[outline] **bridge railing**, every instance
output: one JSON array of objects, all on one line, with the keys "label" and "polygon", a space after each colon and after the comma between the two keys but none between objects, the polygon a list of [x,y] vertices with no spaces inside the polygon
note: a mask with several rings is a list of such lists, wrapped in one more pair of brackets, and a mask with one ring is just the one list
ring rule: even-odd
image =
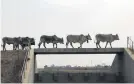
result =
[{"label": "bridge railing", "polygon": [[127,48],[128,48],[133,51],[134,51],[134,41],[132,41],[131,37],[127,37]]}]

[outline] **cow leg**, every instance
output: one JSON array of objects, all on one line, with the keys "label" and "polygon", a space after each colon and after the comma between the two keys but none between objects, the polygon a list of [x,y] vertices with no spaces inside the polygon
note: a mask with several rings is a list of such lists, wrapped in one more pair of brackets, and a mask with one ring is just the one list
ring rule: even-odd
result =
[{"label": "cow leg", "polygon": [[98,48],[98,44],[96,42],[96,48]]},{"label": "cow leg", "polygon": [[66,48],[68,48],[68,46],[69,42],[66,42]]},{"label": "cow leg", "polygon": [[99,42],[97,40],[96,44],[96,48],[98,48],[98,46]]},{"label": "cow leg", "polygon": [[14,50],[17,50],[16,44],[14,47]]},{"label": "cow leg", "polygon": [[45,41],[43,44],[44,48],[46,48]]},{"label": "cow leg", "polygon": [[16,44],[16,51],[18,48],[18,44]]},{"label": "cow leg", "polygon": [[73,47],[71,48],[74,48],[72,42],[69,44]]},{"label": "cow leg", "polygon": [[111,48],[112,48],[111,42],[110,44]]},{"label": "cow leg", "polygon": [[54,42],[53,44],[53,49],[54,47]]},{"label": "cow leg", "polygon": [[15,50],[15,44],[13,44],[13,50]]},{"label": "cow leg", "polygon": [[82,44],[80,46],[82,49]]},{"label": "cow leg", "polygon": [[19,51],[19,43],[17,46],[17,47]]},{"label": "cow leg", "polygon": [[53,43],[53,48],[55,48],[54,46],[55,44],[57,49],[57,43]]},{"label": "cow leg", "polygon": [[6,48],[4,47],[6,47],[6,43],[3,43],[3,52],[5,50],[6,52]]},{"label": "cow leg", "polygon": [[106,44],[105,49],[107,46],[108,42],[106,42]]},{"label": "cow leg", "polygon": [[39,49],[41,44],[42,44],[41,40],[38,45]]},{"label": "cow leg", "polygon": [[15,43],[13,45],[13,50],[17,50],[18,45]]},{"label": "cow leg", "polygon": [[82,48],[82,43],[80,43],[80,47],[77,48]]},{"label": "cow leg", "polygon": [[22,49],[23,51],[25,46],[24,44],[20,44]]},{"label": "cow leg", "polygon": [[56,44],[56,49],[57,47],[57,42]]},{"label": "cow leg", "polygon": [[22,45],[22,50],[24,50],[24,45]]},{"label": "cow leg", "polygon": [[19,51],[19,43],[17,46],[17,47]]},{"label": "cow leg", "polygon": [[100,43],[100,41],[97,41],[96,43],[97,49],[99,45],[99,48],[101,48]]},{"label": "cow leg", "polygon": [[100,41],[98,41],[99,48],[101,48],[100,43]]},{"label": "cow leg", "polygon": [[99,44],[100,49],[101,47],[99,42]]}]

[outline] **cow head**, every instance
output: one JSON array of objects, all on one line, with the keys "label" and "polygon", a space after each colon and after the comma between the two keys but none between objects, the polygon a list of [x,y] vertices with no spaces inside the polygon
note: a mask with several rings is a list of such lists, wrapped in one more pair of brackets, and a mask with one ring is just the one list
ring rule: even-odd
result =
[{"label": "cow head", "polygon": [[119,40],[119,37],[117,33],[115,36],[114,34],[114,39],[117,40]]},{"label": "cow head", "polygon": [[119,40],[119,38],[118,34],[116,34],[117,40]]},{"label": "cow head", "polygon": [[63,38],[60,38],[59,42],[62,44],[64,44],[64,42]]},{"label": "cow head", "polygon": [[62,44],[64,44],[64,41],[62,37]]},{"label": "cow head", "polygon": [[86,36],[87,40],[87,44],[88,42],[88,40],[92,40],[90,35],[89,34]]},{"label": "cow head", "polygon": [[35,45],[35,39],[33,38],[30,39],[31,45]]}]

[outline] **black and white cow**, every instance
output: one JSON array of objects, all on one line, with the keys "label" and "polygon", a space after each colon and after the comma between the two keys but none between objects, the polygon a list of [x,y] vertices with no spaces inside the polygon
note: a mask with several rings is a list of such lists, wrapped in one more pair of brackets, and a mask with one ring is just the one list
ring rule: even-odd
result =
[{"label": "black and white cow", "polygon": [[95,36],[97,43],[96,41],[96,46],[98,49],[98,44],[101,49],[100,42],[106,42],[106,44],[105,48],[106,48],[108,43],[109,43],[111,47],[112,49],[112,47],[111,43],[116,40],[119,40],[119,38],[118,34],[114,35],[110,34],[98,34]]},{"label": "black and white cow", "polygon": [[57,49],[57,43],[65,44],[64,43],[64,42],[63,38],[60,38],[55,35],[51,36],[43,35],[40,37],[40,41],[38,45],[40,49],[40,46],[43,42],[43,45],[46,49],[46,47],[45,43],[50,44],[48,43],[53,43],[53,49],[55,44]]},{"label": "black and white cow", "polygon": [[73,43],[80,43],[80,47],[77,48],[82,48],[82,44],[87,41],[88,44],[88,40],[92,40],[90,35],[89,34],[87,35],[80,34],[82,35],[69,35],[66,37],[67,41],[66,43],[66,47],[67,49],[69,42],[70,44],[74,49],[72,42]]}]

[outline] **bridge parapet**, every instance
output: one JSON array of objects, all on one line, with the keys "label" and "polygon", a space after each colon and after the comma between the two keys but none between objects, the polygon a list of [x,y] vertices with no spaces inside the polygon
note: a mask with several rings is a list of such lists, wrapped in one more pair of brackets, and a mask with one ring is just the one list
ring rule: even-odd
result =
[{"label": "bridge parapet", "polygon": [[128,47],[131,51],[132,49],[133,54],[134,52],[134,41],[131,41],[133,40],[129,37],[127,37],[127,49]]},{"label": "bridge parapet", "polygon": [[124,52],[124,48],[99,48],[101,49],[93,48],[38,48],[34,49],[34,54],[112,54],[123,53]]}]

